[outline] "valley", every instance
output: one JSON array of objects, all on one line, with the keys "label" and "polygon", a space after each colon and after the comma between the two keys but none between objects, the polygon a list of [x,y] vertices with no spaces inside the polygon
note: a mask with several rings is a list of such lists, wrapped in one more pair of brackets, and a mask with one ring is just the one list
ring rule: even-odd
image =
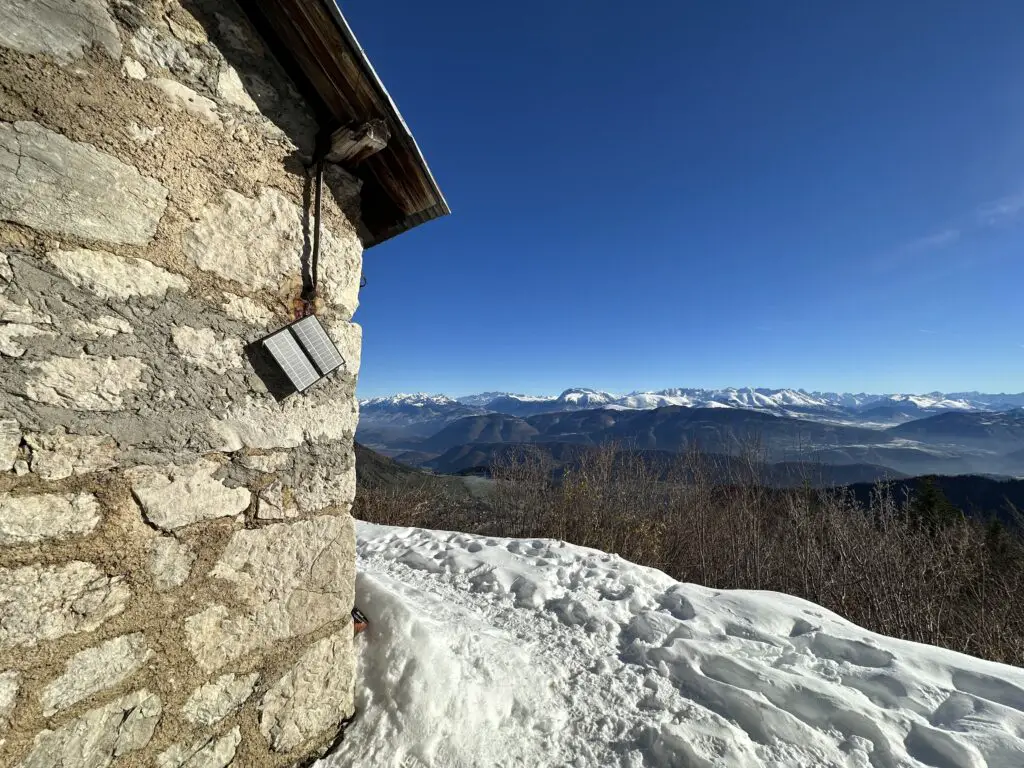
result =
[{"label": "valley", "polygon": [[1024,394],[947,393],[871,395],[760,389],[672,389],[619,396],[583,387],[548,397],[491,392],[459,398],[436,395],[399,395],[362,401],[357,441],[404,464],[446,474],[485,471],[490,464],[524,449],[545,454],[556,466],[581,450],[611,443],[625,450],[669,455],[691,450],[720,457],[754,456],[770,484],[787,485],[811,481],[818,485],[847,484],[922,475],[983,475],[1002,478],[1024,478]]}]

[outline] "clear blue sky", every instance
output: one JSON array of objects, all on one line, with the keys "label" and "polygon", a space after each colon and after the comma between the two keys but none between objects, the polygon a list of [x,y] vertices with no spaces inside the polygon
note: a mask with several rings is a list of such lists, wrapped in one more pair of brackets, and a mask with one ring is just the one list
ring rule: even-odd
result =
[{"label": "clear blue sky", "polygon": [[419,390],[459,394],[494,389],[539,393],[586,385],[616,391],[681,386],[757,386],[856,391],[1024,391],[1024,4],[1017,0],[834,3],[815,0],[632,3],[597,0],[527,0],[512,5],[450,0],[341,3],[346,17],[406,117],[454,212],[367,252],[359,322],[365,327],[360,396]]}]

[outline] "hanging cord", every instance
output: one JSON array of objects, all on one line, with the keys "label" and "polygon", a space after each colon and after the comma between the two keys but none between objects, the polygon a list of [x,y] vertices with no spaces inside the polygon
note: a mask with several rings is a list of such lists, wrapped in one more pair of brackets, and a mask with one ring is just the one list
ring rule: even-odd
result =
[{"label": "hanging cord", "polygon": [[316,166],[315,203],[315,221],[313,239],[313,247],[311,257],[311,264],[312,290],[314,299],[317,291],[319,275],[318,271],[320,250],[322,218],[322,200],[324,165],[324,160],[320,159]]},{"label": "hanging cord", "polygon": [[315,162],[314,173],[313,233],[308,275],[308,281],[304,281],[302,317],[314,314],[314,303],[317,295],[319,276],[319,261],[321,237],[322,207],[322,196],[324,161],[321,157]]}]

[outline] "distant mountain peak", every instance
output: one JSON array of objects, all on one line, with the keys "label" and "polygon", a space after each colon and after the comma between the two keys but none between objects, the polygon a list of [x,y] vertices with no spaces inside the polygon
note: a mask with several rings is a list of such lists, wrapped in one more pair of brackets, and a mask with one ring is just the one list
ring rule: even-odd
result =
[{"label": "distant mountain peak", "polygon": [[359,400],[360,407],[374,406],[383,404],[390,405],[406,405],[410,406],[425,405],[457,405],[458,401],[444,394],[432,394],[420,392],[421,393],[399,393],[392,395]]},{"label": "distant mountain peak", "polygon": [[561,403],[568,403],[576,405],[600,406],[612,403],[617,399],[615,395],[594,389],[579,387],[567,389],[558,396],[557,401]]}]

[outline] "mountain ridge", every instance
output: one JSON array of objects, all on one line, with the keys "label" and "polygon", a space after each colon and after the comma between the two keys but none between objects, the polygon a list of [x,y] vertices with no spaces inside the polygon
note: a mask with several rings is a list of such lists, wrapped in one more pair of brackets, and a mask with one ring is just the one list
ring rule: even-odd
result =
[{"label": "mountain ridge", "polygon": [[693,407],[726,407],[768,411],[828,413],[852,416],[878,408],[913,414],[952,411],[996,411],[1024,406],[1024,394],[967,392],[953,393],[851,393],[808,391],[803,389],[735,387],[717,388],[668,388],[660,390],[635,391],[622,395],[585,387],[568,388],[558,395],[527,395],[496,391],[453,397],[444,394],[406,393],[360,400],[361,408],[377,411],[414,408],[455,409],[459,406],[519,415],[529,415],[546,411],[582,409],[603,407],[644,410],[674,405]]},{"label": "mountain ridge", "polygon": [[[518,442],[562,442],[586,445],[615,442],[631,448],[676,451],[695,445],[703,450],[733,452],[757,442],[775,462],[799,458],[837,465],[878,465],[908,474],[990,473],[1017,476],[1024,474],[1024,408],[1015,403],[1024,396],[930,392],[922,395],[824,394],[791,389],[731,388],[716,390],[678,388],[622,396],[586,388],[572,388],[554,396],[524,396],[489,392],[459,400],[445,395],[405,394],[362,401],[357,439],[391,455],[407,452],[436,456],[460,445]],[[485,405],[475,405],[494,395]]]}]

